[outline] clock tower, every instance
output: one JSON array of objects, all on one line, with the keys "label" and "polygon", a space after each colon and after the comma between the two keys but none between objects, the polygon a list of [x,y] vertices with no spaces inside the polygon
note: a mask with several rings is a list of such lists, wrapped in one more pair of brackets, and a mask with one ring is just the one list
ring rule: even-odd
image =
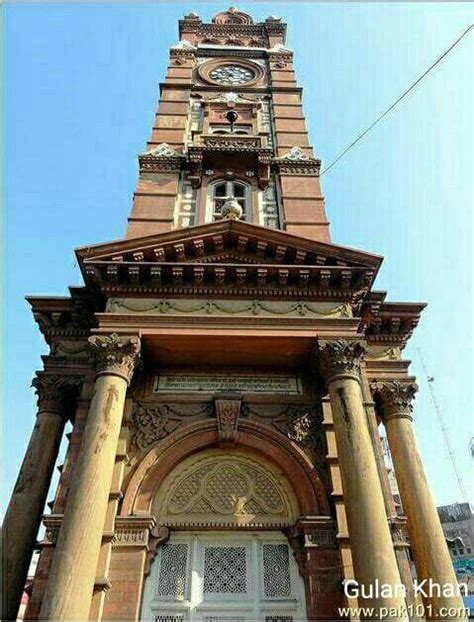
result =
[{"label": "clock tower", "polygon": [[[408,620],[405,605],[413,603],[412,576],[457,585],[436,509],[423,470],[411,424],[416,386],[402,352],[418,321],[425,304],[386,301],[386,293],[373,288],[382,257],[332,243],[319,181],[320,162],[310,145],[284,23],[273,15],[260,23],[232,7],[207,23],[193,12],[179,21],[179,42],[169,50],[169,63],[149,142],[138,158],[138,182],[125,236],[119,240],[79,248],[76,252],[83,282],[64,297],[28,297],[36,322],[50,349],[33,382],[38,396],[38,416],[4,522],[3,620],[16,618],[33,549],[41,551],[26,610],[28,620],[152,620],[156,622],[285,622],[346,619],[343,606],[373,606],[377,620],[385,609],[397,610],[396,620]],[[379,428],[385,425],[400,492],[401,504],[394,501],[383,460]],[[44,508],[66,421],[73,425],[55,496]],[[424,599],[436,614],[443,607],[462,607],[461,598],[444,594]],[[345,593],[348,583],[399,586],[394,592]],[[35,543],[41,520],[46,528],[43,539]]]}]

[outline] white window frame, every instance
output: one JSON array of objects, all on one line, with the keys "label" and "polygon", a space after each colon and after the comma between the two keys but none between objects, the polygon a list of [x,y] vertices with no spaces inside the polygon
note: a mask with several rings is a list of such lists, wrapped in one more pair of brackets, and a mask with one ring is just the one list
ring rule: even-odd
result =
[{"label": "white window frame", "polygon": [[[171,600],[156,595],[161,564],[161,556],[160,549],[145,583],[144,589],[141,620],[148,622],[153,622],[155,615],[183,615],[183,622],[206,622],[206,618],[212,618],[218,622],[234,622],[240,619],[265,621],[265,616],[292,616],[295,622],[306,621],[306,609],[304,583],[300,575],[287,539],[280,531],[214,531],[172,532],[169,544],[188,543],[188,557],[186,573],[186,598]],[[209,546],[241,546],[246,548],[246,570],[247,576],[246,593],[203,595],[204,575],[204,549]],[[264,592],[263,571],[263,544],[287,544],[289,553],[291,592],[291,597],[267,597]]]},{"label": "white window frame", "polygon": [[252,222],[252,191],[250,185],[240,180],[234,180],[218,179],[209,184],[207,193],[206,212],[206,223],[221,220],[215,217],[214,203],[216,199],[215,192],[216,187],[224,183],[226,184],[226,197],[217,197],[220,199],[228,199],[234,197],[234,184],[236,184],[244,187],[245,193],[243,198],[245,207],[243,220],[247,222]]},{"label": "white window frame", "polygon": [[232,126],[229,124],[211,124],[209,127],[210,134],[222,134],[234,136],[243,135],[253,135],[253,129],[251,125],[236,125]]}]

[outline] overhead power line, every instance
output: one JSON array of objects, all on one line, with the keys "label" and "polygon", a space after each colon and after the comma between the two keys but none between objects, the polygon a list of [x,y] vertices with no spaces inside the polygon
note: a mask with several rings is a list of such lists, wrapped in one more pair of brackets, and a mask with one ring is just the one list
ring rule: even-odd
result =
[{"label": "overhead power line", "polygon": [[358,143],[388,114],[427,76],[462,40],[474,27],[474,24],[471,24],[453,43],[426,71],[401,94],[376,120],[353,140],[332,162],[321,171],[320,176],[321,176],[327,172],[346,155],[348,151],[354,147]]}]

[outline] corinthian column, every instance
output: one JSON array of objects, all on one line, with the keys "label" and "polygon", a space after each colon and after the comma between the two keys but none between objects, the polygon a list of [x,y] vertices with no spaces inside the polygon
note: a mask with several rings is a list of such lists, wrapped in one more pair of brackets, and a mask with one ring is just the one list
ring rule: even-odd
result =
[{"label": "corinthian column", "polygon": [[[363,400],[360,381],[360,363],[365,350],[358,341],[338,340],[320,343],[319,355],[320,369],[327,382],[331,402],[347,519],[356,581],[365,589],[359,600],[364,605],[376,608],[373,618],[378,619],[381,608],[403,610],[404,602],[400,577],[386,513],[383,494]],[[397,620],[407,620],[406,613],[389,616]],[[394,591],[376,589],[377,586],[387,585],[392,587]]]},{"label": "corinthian column", "polygon": [[89,340],[97,371],[93,397],[89,410],[80,451],[73,475],[63,520],[59,534],[39,618],[46,620],[88,620],[89,613],[114,467],[116,452],[122,421],[126,392],[139,356],[140,344],[138,337],[121,337],[114,334],[110,336],[93,336]]},{"label": "corinthian column", "polygon": [[[426,608],[428,618],[460,619],[463,603],[458,591],[457,581],[435,504],[426,477],[412,426],[412,403],[417,387],[414,382],[389,381],[372,384],[372,388],[380,399],[382,419],[386,428],[388,440],[403,507],[407,518],[413,556],[415,563],[419,582],[427,581],[421,592]],[[435,584],[430,594],[426,594],[431,583]],[[452,610],[451,616],[446,612]]]},{"label": "corinthian column", "polygon": [[38,413],[36,421],[4,520],[2,532],[3,546],[2,599],[2,620],[16,620],[17,615],[44,507],[60,445],[65,423],[69,415],[67,399],[81,384],[81,380],[75,377],[61,377],[40,372],[32,383],[38,395]]}]

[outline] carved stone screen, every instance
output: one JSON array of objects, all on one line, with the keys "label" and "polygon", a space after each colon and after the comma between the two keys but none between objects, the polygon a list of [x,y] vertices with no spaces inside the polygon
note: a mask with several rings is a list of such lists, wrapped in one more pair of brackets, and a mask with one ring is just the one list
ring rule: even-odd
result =
[{"label": "carved stone screen", "polygon": [[304,585],[286,537],[281,531],[274,530],[260,531],[239,530],[172,531],[169,542],[158,549],[156,558],[145,581],[140,620],[148,622],[269,622],[302,622],[306,620]]},{"label": "carved stone screen", "polygon": [[162,549],[160,569],[157,591],[157,596],[169,596],[180,599],[184,598],[186,587],[186,574],[187,568],[188,544],[165,544]]},{"label": "carved stone screen", "polygon": [[204,557],[204,594],[225,594],[232,593],[236,594],[241,593],[245,594],[247,591],[247,554],[245,547],[233,547],[211,546],[205,548]]},{"label": "carved stone screen", "polygon": [[236,453],[231,457],[224,452],[211,450],[205,453],[200,460],[198,455],[183,463],[174,474],[166,478],[153,504],[153,512],[159,524],[171,527],[202,527],[219,526],[226,527],[250,525],[255,527],[262,526],[284,527],[293,524],[298,514],[298,509],[294,494],[286,480],[276,467],[257,462]]},{"label": "carved stone screen", "polygon": [[265,544],[262,546],[263,568],[264,590],[265,596],[272,597],[291,597],[291,583],[288,545],[284,544]]}]

